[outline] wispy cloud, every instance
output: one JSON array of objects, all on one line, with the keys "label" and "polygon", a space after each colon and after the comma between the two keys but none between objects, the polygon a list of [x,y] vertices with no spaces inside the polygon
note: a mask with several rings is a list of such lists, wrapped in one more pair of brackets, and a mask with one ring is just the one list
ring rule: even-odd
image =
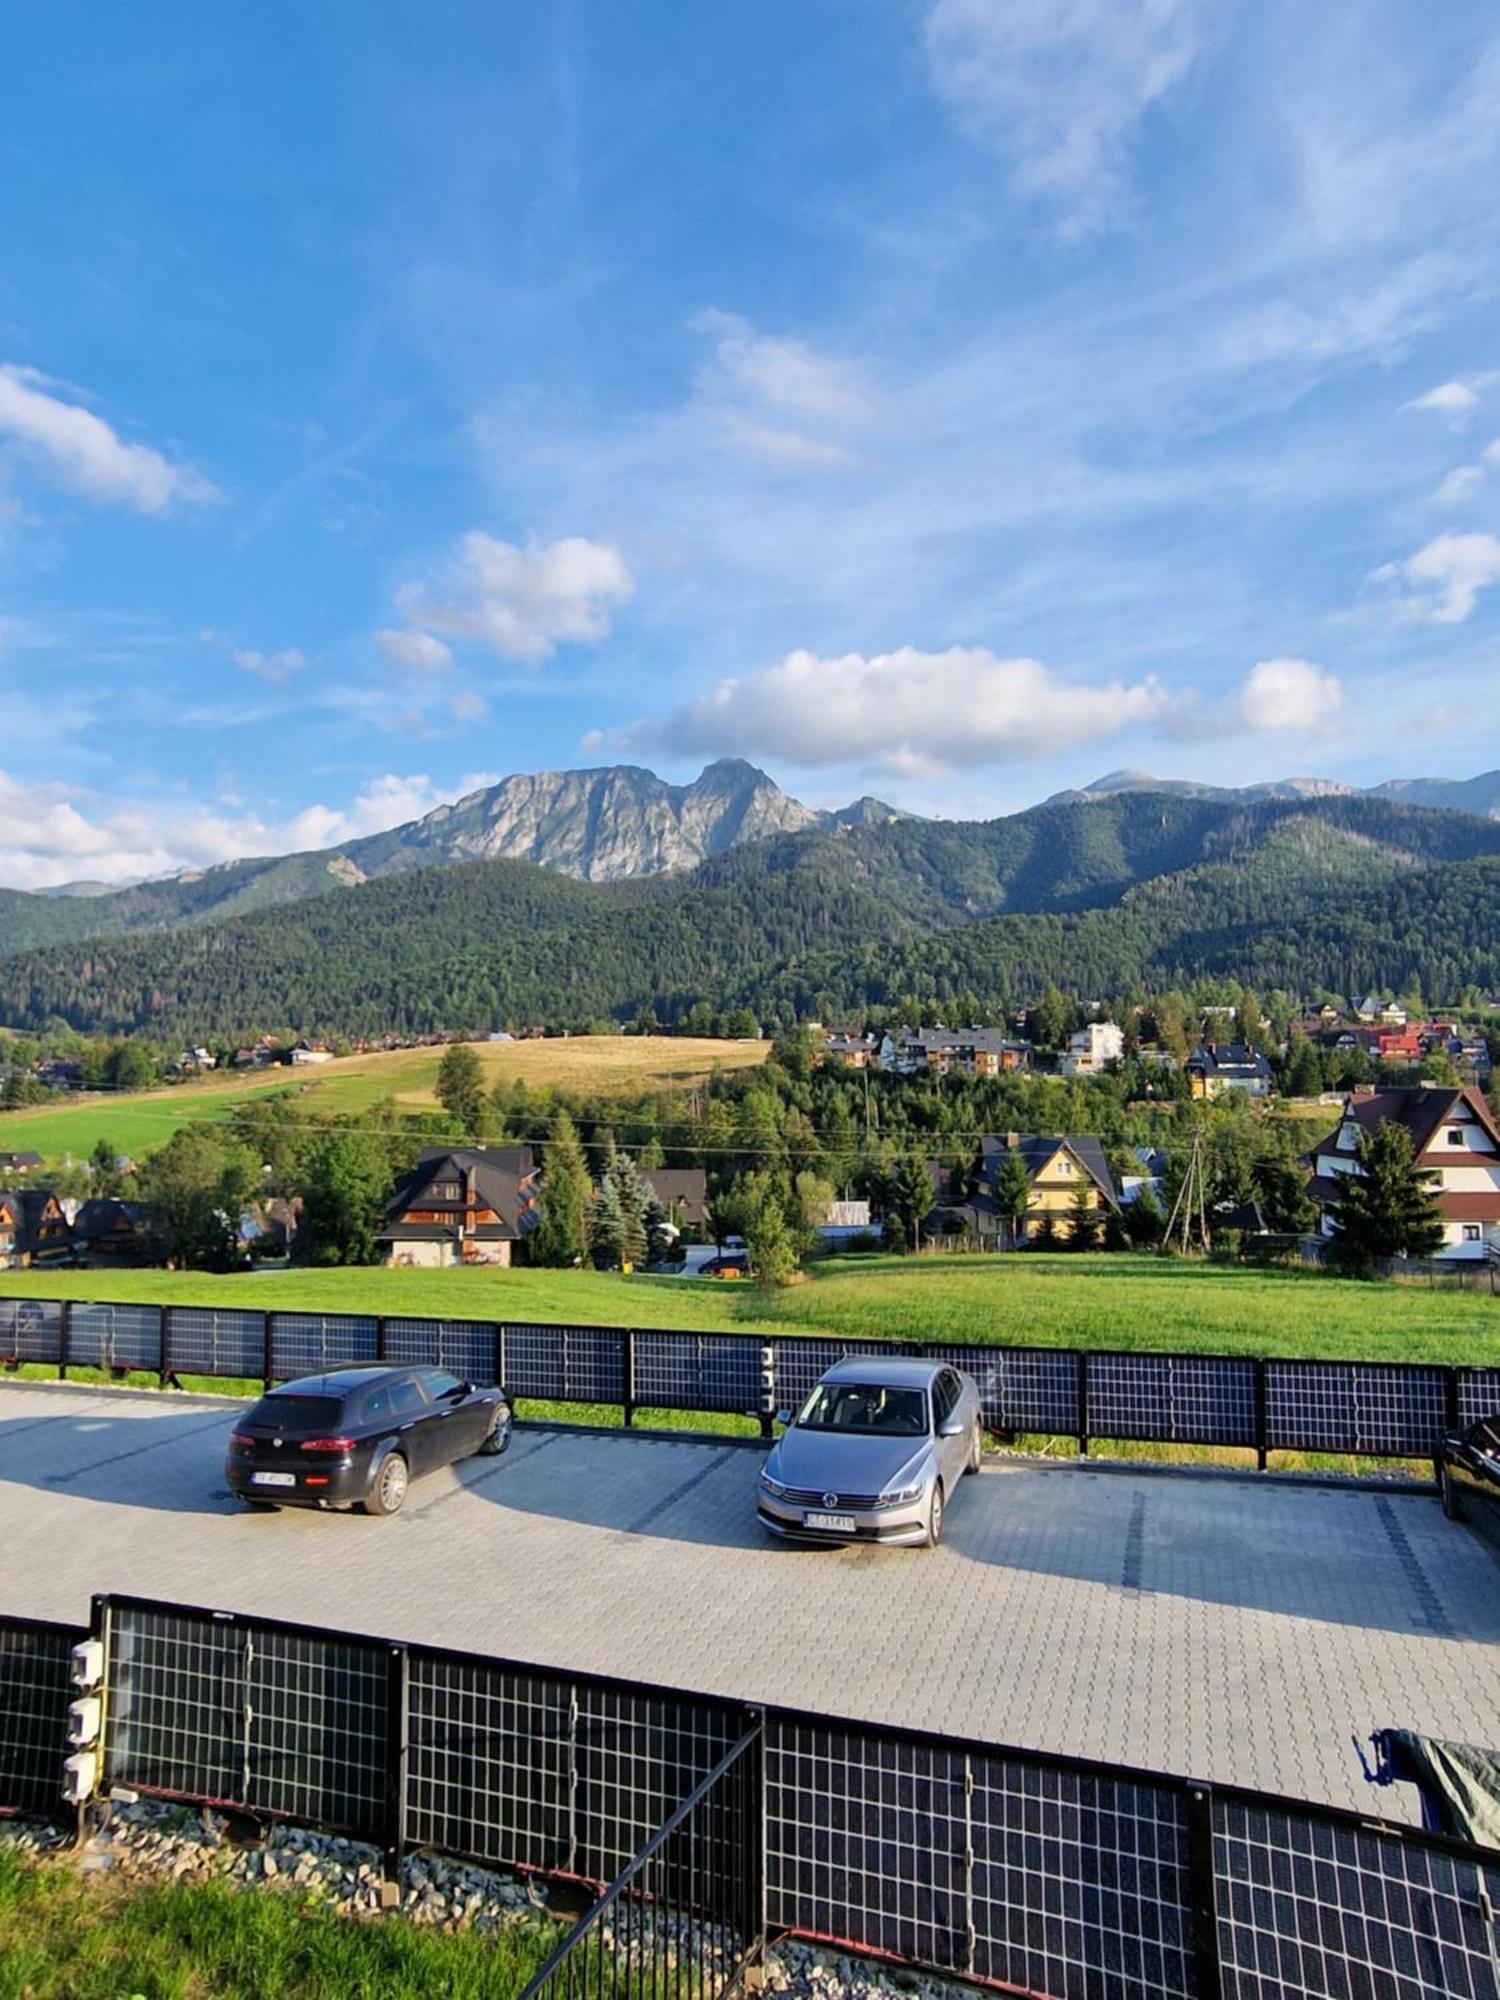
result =
[{"label": "wispy cloud", "polygon": [[298,648],[286,648],[270,654],[251,649],[236,650],[232,656],[235,665],[245,672],[274,685],[281,685],[306,670],[308,662],[304,654]]},{"label": "wispy cloud", "polygon": [[123,440],[108,423],[82,404],[58,393],[55,385],[33,370],[0,364],[0,440],[7,440],[55,484],[99,504],[119,504],[148,515],[161,515],[177,502],[202,504],[220,498],[216,488],[199,473],[149,447]]},{"label": "wispy cloud", "polygon": [[1141,121],[1180,85],[1204,49],[1211,10],[1205,0],[934,0],[925,25],[933,85],[971,136],[1006,159],[1016,191],[1051,207],[1064,237],[1088,236],[1116,219],[1129,198],[1131,152]]},{"label": "wispy cloud", "polygon": [[1398,615],[1405,621],[1447,625],[1462,623],[1474,612],[1480,593],[1500,581],[1500,537],[1489,533],[1442,534],[1404,560],[1383,565],[1372,574],[1374,582],[1407,589],[1397,600]]}]

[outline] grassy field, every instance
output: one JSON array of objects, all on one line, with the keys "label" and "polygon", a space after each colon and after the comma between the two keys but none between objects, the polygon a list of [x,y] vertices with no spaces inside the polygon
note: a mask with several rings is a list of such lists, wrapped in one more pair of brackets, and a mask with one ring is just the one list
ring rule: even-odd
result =
[{"label": "grassy field", "polygon": [[[228,1117],[236,1105],[279,1091],[292,1091],[311,1114],[350,1116],[392,1097],[400,1108],[417,1111],[436,1107],[432,1092],[443,1050],[424,1048],[344,1057],[325,1066],[209,1076],[189,1083],[143,1093],[62,1095],[57,1103],[0,1114],[0,1151],[36,1150],[50,1163],[86,1158],[100,1137],[108,1138],[117,1153],[140,1159],[186,1123]],[[472,1045],[483,1067],[487,1086],[519,1078],[537,1091],[552,1087],[589,1094],[622,1094],[687,1085],[716,1068],[749,1068],[766,1060],[769,1043],[691,1038],[613,1036]]]},{"label": "grassy field", "polygon": [[375,1269],[293,1271],[226,1277],[166,1272],[0,1274],[0,1294],[564,1323],[748,1331],[764,1328],[847,1337],[1451,1363],[1500,1363],[1500,1298],[1397,1282],[1357,1283],[1299,1270],[1263,1271],[1140,1255],[1027,1255],[1006,1257],[858,1258],[828,1261],[803,1283],[771,1295],[749,1285],[543,1270],[429,1272]]},{"label": "grassy field", "polygon": [[508,1927],[491,1939],[419,1928],[398,1917],[358,1921],[333,1915],[306,1896],[290,1892],[237,1889],[221,1883],[132,1885],[87,1880],[67,1861],[34,1861],[0,1850],[0,2000],[425,2000],[438,1993],[452,2000],[492,2000],[521,1991],[562,1932],[544,1918]]}]

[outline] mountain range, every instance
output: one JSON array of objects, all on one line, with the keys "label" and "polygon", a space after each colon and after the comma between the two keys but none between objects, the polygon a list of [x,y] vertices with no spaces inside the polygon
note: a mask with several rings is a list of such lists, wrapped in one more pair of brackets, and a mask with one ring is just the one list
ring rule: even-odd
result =
[{"label": "mountain range", "polygon": [[[1085,1000],[1211,978],[1300,993],[1410,987],[1450,1002],[1471,988],[1500,991],[1500,820],[1367,794],[1247,799],[1123,786],[986,822],[925,821],[874,808],[744,838],[690,866],[592,881],[525,859],[447,860],[446,836],[430,838],[424,867],[408,828],[376,877],[339,887],[322,856],[319,890],[257,909],[212,907],[124,935],[57,938],[0,954],[0,1023],[35,1031],[61,1024],[100,1034],[145,1033],[162,1042],[239,1038],[259,1029],[356,1035],[627,1018],[648,1007],[669,1025],[747,1005],[764,1020],[849,1018],[868,1008],[931,1005],[953,1019],[975,1008],[1022,1005],[1049,981]],[[485,839],[484,808],[463,801],[438,826]],[[78,912],[79,899],[16,898],[50,914]]]},{"label": "mountain range", "polygon": [[1389,780],[1370,788],[1356,788],[1336,780],[1299,776],[1237,788],[1218,787],[1194,781],[1161,779],[1143,771],[1123,770],[1110,773],[1085,787],[1054,794],[1047,804],[1081,802],[1138,791],[1245,803],[1331,797],[1385,798],[1408,805],[1463,812],[1500,820],[1500,769],[1467,780],[1428,778]]},{"label": "mountain range", "polygon": [[594,883],[688,868],[742,843],[780,834],[884,824],[904,816],[870,796],[838,811],[818,811],[788,796],[762,771],[740,759],[712,762],[690,785],[672,785],[645,768],[626,766],[512,776],[403,825],[324,850],[231,862],[111,890],[96,883],[76,883],[34,893],[0,889],[0,954],[88,938],[176,928],[212,917],[229,918],[396,874],[466,861],[516,858]]}]

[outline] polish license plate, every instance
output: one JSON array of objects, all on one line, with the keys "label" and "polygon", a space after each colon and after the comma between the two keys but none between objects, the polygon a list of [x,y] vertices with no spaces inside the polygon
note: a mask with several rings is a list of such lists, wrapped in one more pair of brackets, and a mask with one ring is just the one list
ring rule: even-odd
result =
[{"label": "polish license plate", "polygon": [[253,1473],[251,1480],[252,1485],[275,1487],[294,1487],[296,1483],[295,1474],[263,1471]]},{"label": "polish license plate", "polygon": [[803,1525],[808,1528],[826,1531],[852,1533],[856,1530],[856,1519],[851,1515],[820,1512],[804,1512]]}]

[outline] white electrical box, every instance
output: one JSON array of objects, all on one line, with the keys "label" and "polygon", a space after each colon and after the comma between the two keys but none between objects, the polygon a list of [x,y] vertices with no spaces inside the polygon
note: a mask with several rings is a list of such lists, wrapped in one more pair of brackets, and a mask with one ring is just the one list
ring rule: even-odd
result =
[{"label": "white electrical box", "polygon": [[97,1686],[102,1679],[104,1670],[104,1648],[101,1641],[91,1638],[80,1643],[72,1649],[72,1677],[76,1686],[87,1689]]},{"label": "white electrical box", "polygon": [[95,1794],[98,1777],[98,1757],[93,1750],[82,1750],[69,1757],[65,1765],[64,1797],[69,1803],[77,1805],[85,1803]]},{"label": "white electrical box", "polygon": [[101,1732],[102,1716],[102,1701],[98,1695],[87,1695],[69,1706],[69,1740],[75,1748],[86,1748],[97,1743]]}]

